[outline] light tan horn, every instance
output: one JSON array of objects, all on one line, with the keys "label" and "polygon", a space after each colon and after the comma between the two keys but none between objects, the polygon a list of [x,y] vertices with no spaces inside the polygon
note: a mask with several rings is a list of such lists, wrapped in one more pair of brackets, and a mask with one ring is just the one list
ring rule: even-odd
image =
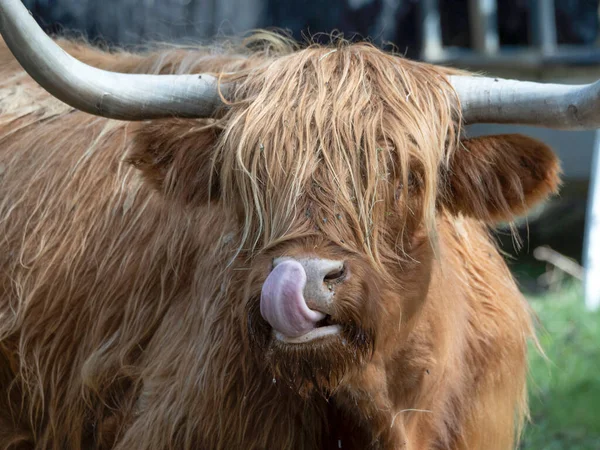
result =
[{"label": "light tan horn", "polygon": [[580,130],[600,128],[600,81],[586,85],[549,84],[472,76],[451,76],[450,81],[460,100],[463,119],[466,124],[479,123],[500,123],[523,124],[566,130]]},{"label": "light tan horn", "polygon": [[[0,32],[15,57],[32,78],[51,94],[60,100],[77,109],[92,114],[114,119],[133,121],[170,117],[182,117],[191,118],[210,117],[222,103],[218,91],[215,77],[208,75],[155,75],[115,73],[92,67],[77,60],[69,55],[44,33],[20,0],[0,0]],[[225,85],[220,88],[225,94]]]}]

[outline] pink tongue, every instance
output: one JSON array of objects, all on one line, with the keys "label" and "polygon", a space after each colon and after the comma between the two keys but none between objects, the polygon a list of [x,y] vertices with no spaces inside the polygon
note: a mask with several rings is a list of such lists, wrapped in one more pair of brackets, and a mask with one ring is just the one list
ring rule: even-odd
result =
[{"label": "pink tongue", "polygon": [[322,313],[309,309],[304,299],[303,292],[307,278],[304,269],[299,262],[287,259],[276,266],[264,282],[262,289],[260,309],[263,317],[275,330],[287,337],[299,337],[316,328],[316,323],[326,317]]}]

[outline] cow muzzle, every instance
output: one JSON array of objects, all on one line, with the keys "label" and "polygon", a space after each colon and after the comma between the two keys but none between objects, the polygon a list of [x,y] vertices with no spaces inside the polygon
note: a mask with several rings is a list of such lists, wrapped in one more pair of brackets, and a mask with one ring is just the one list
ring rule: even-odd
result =
[{"label": "cow muzzle", "polygon": [[348,275],[345,262],[314,258],[297,259],[284,257],[273,260],[273,268],[262,286],[260,309],[262,317],[272,326],[275,338],[285,343],[294,344],[306,343],[317,339],[339,334],[342,326],[333,322],[331,318],[334,308],[336,288],[347,279]]}]

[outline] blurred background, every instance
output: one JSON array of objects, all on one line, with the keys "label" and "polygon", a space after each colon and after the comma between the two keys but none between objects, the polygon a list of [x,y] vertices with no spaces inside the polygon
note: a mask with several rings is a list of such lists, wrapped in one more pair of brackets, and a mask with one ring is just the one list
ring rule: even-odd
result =
[{"label": "blurred background", "polygon": [[[152,41],[191,43],[210,40],[216,37],[238,36],[256,28],[277,28],[286,30],[299,40],[317,33],[342,32],[347,39],[368,39],[381,46],[392,44],[409,58],[458,67],[505,78],[575,84],[600,80],[599,0],[24,0],[46,32],[82,36],[95,43],[110,46],[133,47]],[[551,449],[600,450],[600,243],[600,182],[596,183],[596,172],[600,172],[600,159],[595,156],[600,143],[596,131],[569,132],[519,126],[479,125],[467,128],[470,135],[520,132],[542,140],[552,146],[562,160],[564,184],[561,194],[516,223],[517,234],[523,242],[520,246],[507,225],[497,230],[498,240],[516,277],[540,319],[540,339],[549,359],[544,359],[533,348],[531,384],[532,424],[527,427],[521,449]]]}]

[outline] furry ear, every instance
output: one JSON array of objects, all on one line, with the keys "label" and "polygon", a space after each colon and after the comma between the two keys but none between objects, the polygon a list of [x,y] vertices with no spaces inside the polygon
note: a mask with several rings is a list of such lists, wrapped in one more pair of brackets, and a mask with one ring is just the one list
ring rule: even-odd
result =
[{"label": "furry ear", "polygon": [[219,198],[219,179],[213,165],[214,145],[218,136],[217,130],[204,123],[173,119],[166,119],[136,125],[132,148],[125,159],[140,170],[148,183],[169,199],[197,205]]},{"label": "furry ear", "polygon": [[452,154],[448,166],[443,170],[442,179],[444,184],[440,201],[443,207],[455,214],[460,213],[491,223],[511,220],[558,190],[560,182],[560,165],[558,159],[549,147],[541,142],[526,136],[517,134],[489,136],[462,140],[459,148]]}]

